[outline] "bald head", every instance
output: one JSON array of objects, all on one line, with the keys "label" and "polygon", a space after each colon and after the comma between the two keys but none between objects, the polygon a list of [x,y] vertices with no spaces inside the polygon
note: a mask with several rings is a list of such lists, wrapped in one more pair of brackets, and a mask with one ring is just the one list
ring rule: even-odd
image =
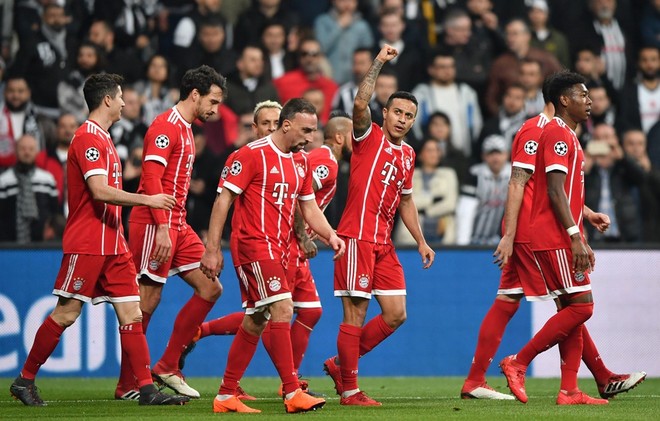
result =
[{"label": "bald head", "polygon": [[329,120],[324,129],[324,135],[325,143],[336,143],[335,139],[338,134],[348,137],[350,137],[352,129],[352,121],[349,117],[339,116],[338,117],[334,117]]},{"label": "bald head", "polygon": [[33,135],[25,134],[16,141],[16,151],[17,161],[22,164],[29,165],[33,165],[39,152],[39,142]]}]

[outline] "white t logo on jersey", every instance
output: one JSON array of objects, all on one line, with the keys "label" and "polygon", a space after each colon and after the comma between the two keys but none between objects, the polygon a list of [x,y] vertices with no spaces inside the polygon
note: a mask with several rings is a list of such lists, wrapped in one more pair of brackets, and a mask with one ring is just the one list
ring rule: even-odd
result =
[{"label": "white t logo on jersey", "polygon": [[385,177],[381,181],[382,183],[386,185],[390,185],[390,181],[394,181],[395,177],[398,172],[398,170],[393,164],[389,162],[385,162],[384,167],[381,171],[381,175]]},{"label": "white t logo on jersey", "polygon": [[274,188],[273,194],[271,195],[277,199],[274,203],[277,205],[282,205],[285,203],[282,201],[288,197],[288,190],[289,186],[288,183],[275,183]]}]

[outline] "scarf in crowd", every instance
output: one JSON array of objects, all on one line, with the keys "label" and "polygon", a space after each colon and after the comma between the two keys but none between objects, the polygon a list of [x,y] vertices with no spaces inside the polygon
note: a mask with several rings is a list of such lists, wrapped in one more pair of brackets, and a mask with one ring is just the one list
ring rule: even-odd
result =
[{"label": "scarf in crowd", "polygon": [[16,206],[16,225],[17,243],[22,244],[31,242],[31,228],[32,222],[38,218],[38,208],[35,194],[33,190],[32,177],[36,169],[32,168],[26,171],[21,171],[17,169],[15,172],[18,183],[18,192]]}]

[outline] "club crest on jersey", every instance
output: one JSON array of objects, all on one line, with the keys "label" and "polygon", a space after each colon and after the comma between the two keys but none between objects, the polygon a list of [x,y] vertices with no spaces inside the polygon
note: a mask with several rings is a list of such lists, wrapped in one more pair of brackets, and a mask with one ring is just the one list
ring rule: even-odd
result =
[{"label": "club crest on jersey", "polygon": [[271,291],[276,292],[280,290],[282,285],[281,284],[280,278],[278,277],[273,276],[268,279],[268,286]]},{"label": "club crest on jersey", "polygon": [[228,166],[224,166],[224,167],[221,173],[221,179],[226,179],[227,175],[228,175],[229,171],[230,170]]},{"label": "club crest on jersey", "polygon": [[231,175],[236,176],[240,174],[242,170],[242,165],[239,160],[238,162],[237,160],[233,162],[232,162],[229,172]]},{"label": "club crest on jersey", "polygon": [[576,272],[574,275],[575,281],[577,282],[581,282],[585,280],[585,277],[583,272]]},{"label": "club crest on jersey", "polygon": [[170,142],[168,136],[167,136],[163,134],[159,134],[155,139],[155,144],[158,148],[163,149],[167,148],[169,146]]},{"label": "club crest on jersey", "polygon": [[319,179],[326,179],[329,175],[329,170],[327,166],[325,165],[319,165],[315,170],[315,172]]},{"label": "club crest on jersey", "polygon": [[361,274],[359,278],[358,283],[361,288],[367,288],[369,284],[369,276],[366,274]]},{"label": "club crest on jersey", "polygon": [[529,155],[535,155],[537,151],[538,147],[538,143],[534,140],[530,140],[525,143],[524,148],[525,153]]},{"label": "club crest on jersey", "polygon": [[79,278],[74,278],[73,282],[72,287],[74,291],[80,291],[82,288],[84,284],[85,280],[83,278],[77,277]]},{"label": "club crest on jersey", "polygon": [[95,162],[99,159],[100,155],[100,153],[98,149],[94,147],[91,147],[86,150],[85,155],[86,159],[91,162]]},{"label": "club crest on jersey", "polygon": [[554,146],[554,150],[557,155],[562,156],[566,155],[568,151],[568,147],[566,143],[563,141],[557,141]]},{"label": "club crest on jersey", "polygon": [[156,260],[150,260],[149,263],[149,269],[152,270],[157,270],[160,266],[160,262],[159,262]]},{"label": "club crest on jersey", "polygon": [[305,170],[301,164],[297,164],[296,167],[297,171],[299,176],[303,178],[305,177]]},{"label": "club crest on jersey", "polygon": [[412,166],[412,162],[410,158],[408,157],[406,157],[405,160],[405,166],[408,171],[410,170]]}]

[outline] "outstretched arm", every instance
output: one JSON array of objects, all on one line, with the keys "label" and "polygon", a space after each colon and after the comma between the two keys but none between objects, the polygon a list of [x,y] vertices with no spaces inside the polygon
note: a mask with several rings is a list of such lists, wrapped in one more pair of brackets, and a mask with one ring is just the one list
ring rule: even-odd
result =
[{"label": "outstretched arm", "polygon": [[380,51],[366,74],[360,84],[354,101],[353,118],[353,131],[357,139],[367,132],[371,124],[371,119],[370,110],[368,105],[370,101],[374,91],[376,79],[385,63],[396,57],[398,53],[396,49],[386,44],[385,44]]}]

